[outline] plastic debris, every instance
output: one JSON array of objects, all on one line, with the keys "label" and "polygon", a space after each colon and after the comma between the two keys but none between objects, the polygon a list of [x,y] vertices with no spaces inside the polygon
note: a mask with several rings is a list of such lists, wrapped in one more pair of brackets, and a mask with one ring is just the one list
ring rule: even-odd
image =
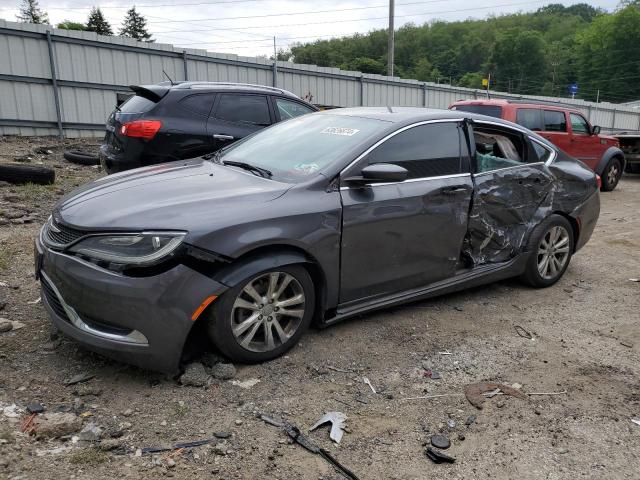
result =
[{"label": "plastic debris", "polygon": [[426,454],[434,463],[455,463],[455,458],[445,454],[442,452],[432,447],[427,447]]},{"label": "plastic debris", "polygon": [[350,480],[358,480],[358,477],[352,472],[341,464],[326,450],[316,445],[308,438],[302,434],[298,428],[285,421],[275,419],[261,413],[260,417],[263,421],[269,424],[283,429],[288,436],[295,442],[310,452],[321,456],[346,478]]},{"label": "plastic debris", "polygon": [[377,393],[375,389],[368,378],[367,377],[363,377],[363,382],[370,387],[370,388],[374,394],[378,394]]},{"label": "plastic debris", "polygon": [[445,449],[449,448],[451,444],[449,438],[444,435],[437,434],[432,436],[430,440],[432,445],[437,448],[441,449]]},{"label": "plastic debris", "polygon": [[634,418],[630,420],[637,425],[639,425],[640,427],[640,419],[638,418]]},{"label": "plastic debris", "polygon": [[468,401],[474,406],[479,409],[482,409],[485,399],[484,392],[491,392],[499,389],[502,393],[525,400],[529,399],[524,393],[507,385],[494,382],[480,382],[473,384],[467,385],[464,390],[465,395]]},{"label": "plastic debris", "polygon": [[332,424],[330,432],[330,438],[337,443],[340,443],[344,432],[345,424],[347,417],[344,413],[335,411],[331,412],[328,412],[324,415],[311,427],[310,427],[309,431],[313,431],[318,427],[324,424],[329,422]]}]

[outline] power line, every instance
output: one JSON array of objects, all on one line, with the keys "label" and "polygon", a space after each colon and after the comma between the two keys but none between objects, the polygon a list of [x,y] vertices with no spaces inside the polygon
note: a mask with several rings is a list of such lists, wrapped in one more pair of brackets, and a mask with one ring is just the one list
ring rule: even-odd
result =
[{"label": "power line", "polygon": [[[216,1],[189,3],[144,4],[138,4],[123,6],[105,5],[107,6],[99,6],[100,10],[109,9],[130,9],[133,5],[137,8],[149,8],[172,7],[198,6],[215,5],[250,3],[269,1],[270,0],[232,0],[220,1],[216,0]],[[48,7],[43,10],[90,10],[93,6],[88,6],[86,7]]]}]

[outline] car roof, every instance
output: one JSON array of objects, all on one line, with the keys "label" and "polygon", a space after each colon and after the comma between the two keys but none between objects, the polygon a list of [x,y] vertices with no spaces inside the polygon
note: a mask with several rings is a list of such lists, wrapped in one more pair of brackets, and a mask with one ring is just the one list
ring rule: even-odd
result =
[{"label": "car roof", "polygon": [[515,107],[526,108],[540,108],[542,107],[555,110],[575,112],[579,112],[580,111],[569,106],[560,105],[556,103],[541,101],[533,102],[525,100],[490,99],[473,99],[469,100],[459,100],[453,103],[452,106],[461,105],[472,105],[503,106],[509,106],[511,105]]},{"label": "car roof", "polygon": [[510,127],[518,129],[523,129],[519,125],[494,117],[462,111],[443,109],[439,109],[415,107],[353,107],[328,110],[318,113],[328,115],[340,115],[366,118],[384,121],[392,123],[406,123],[408,124],[423,121],[455,119],[473,119],[503,124]]},{"label": "car roof", "polygon": [[173,90],[187,90],[210,91],[238,91],[266,93],[285,96],[297,99],[300,97],[284,89],[262,85],[242,83],[222,82],[190,81],[183,81],[175,83],[163,82],[158,85],[168,86]]}]

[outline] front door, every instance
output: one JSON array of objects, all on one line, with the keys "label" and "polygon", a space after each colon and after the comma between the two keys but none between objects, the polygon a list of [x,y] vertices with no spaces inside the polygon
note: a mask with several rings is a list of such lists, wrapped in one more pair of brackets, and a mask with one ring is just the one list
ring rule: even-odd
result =
[{"label": "front door", "polygon": [[575,113],[570,113],[571,139],[571,143],[572,155],[585,163],[593,170],[595,170],[600,159],[603,149],[600,143],[600,138],[596,135],[591,135],[591,127],[582,115]]},{"label": "front door", "polygon": [[361,169],[373,163],[390,163],[400,165],[408,170],[409,178],[403,182],[367,185],[362,187],[350,186],[343,181],[341,188],[343,215],[340,303],[342,304],[416,288],[453,276],[459,261],[462,244],[467,228],[467,218],[473,188],[468,168],[468,156],[461,148],[464,136],[458,122],[429,122],[401,129],[374,148],[357,163],[342,173],[342,179],[359,175]]},{"label": "front door", "polygon": [[567,125],[567,115],[566,111],[547,109],[543,109],[543,131],[539,134],[567,153],[572,156],[571,149],[572,148],[570,136]]}]

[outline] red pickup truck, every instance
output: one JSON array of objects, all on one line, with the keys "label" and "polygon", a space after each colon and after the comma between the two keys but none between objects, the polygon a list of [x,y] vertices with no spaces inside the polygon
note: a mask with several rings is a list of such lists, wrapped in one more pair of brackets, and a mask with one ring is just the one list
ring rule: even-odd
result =
[{"label": "red pickup truck", "polygon": [[451,105],[451,109],[477,113],[507,120],[521,125],[537,133],[556,145],[570,155],[582,161],[602,177],[602,191],[611,191],[617,186],[625,167],[625,157],[618,140],[614,136],[600,135],[600,126],[592,126],[579,110],[553,105],[529,103],[511,100],[476,100],[458,101]]}]

